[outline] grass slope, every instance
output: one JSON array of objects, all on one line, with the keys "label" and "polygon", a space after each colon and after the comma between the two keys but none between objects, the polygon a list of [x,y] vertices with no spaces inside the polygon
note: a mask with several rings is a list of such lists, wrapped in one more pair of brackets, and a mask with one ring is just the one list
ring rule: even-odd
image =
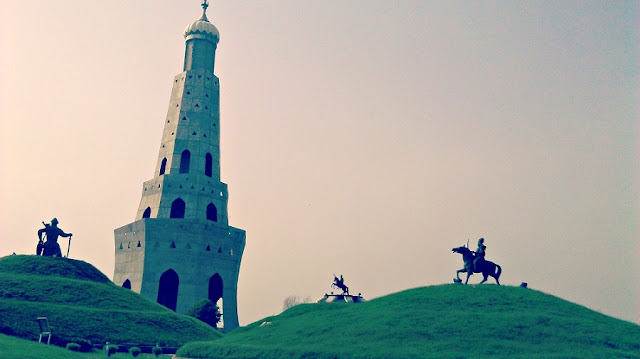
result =
[{"label": "grass slope", "polygon": [[192,340],[212,340],[222,336],[219,332],[194,318],[178,314],[131,291],[117,286],[93,266],[85,262],[63,258],[57,258],[19,255],[0,258],[0,332],[32,340],[38,339],[39,329],[35,319],[40,316],[47,316],[52,329],[54,342],[61,345],[81,339],[87,339],[96,344],[102,344],[108,341],[114,343],[129,343],[137,345],[152,345],[159,343],[164,346],[177,346]]},{"label": "grass slope", "polygon": [[[100,359],[106,358],[105,352],[97,350],[89,353],[81,353],[75,352],[52,345],[47,345],[40,343],[5,335],[0,334],[0,358],[5,359]],[[113,359],[125,358],[130,359],[134,358],[128,353],[123,353],[119,352],[109,357]],[[155,355],[151,354],[141,354],[136,358],[141,359],[156,359]],[[158,359],[170,359],[172,355],[160,355]]]},{"label": "grass slope", "polygon": [[[453,284],[412,289],[359,304],[327,303],[298,305],[277,316],[270,317],[237,330],[214,342],[193,342],[181,347],[176,355],[196,358],[393,358],[640,358],[640,326],[604,315],[544,293],[525,288],[490,285],[468,286]],[[260,326],[265,320],[272,324]]]},{"label": "grass slope", "polygon": [[51,345],[45,345],[41,343],[26,340],[0,334],[0,358],[7,359],[11,358],[30,359],[49,359],[53,358],[60,359],[83,359],[87,357],[87,354],[78,353]]}]

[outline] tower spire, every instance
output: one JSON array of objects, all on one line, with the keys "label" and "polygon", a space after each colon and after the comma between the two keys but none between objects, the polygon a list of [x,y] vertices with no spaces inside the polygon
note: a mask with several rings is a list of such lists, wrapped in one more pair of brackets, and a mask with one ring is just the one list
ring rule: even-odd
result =
[{"label": "tower spire", "polygon": [[201,18],[200,20],[204,21],[208,21],[206,14],[206,11],[209,5],[208,0],[203,0],[202,4],[201,5],[203,9],[203,13]]}]

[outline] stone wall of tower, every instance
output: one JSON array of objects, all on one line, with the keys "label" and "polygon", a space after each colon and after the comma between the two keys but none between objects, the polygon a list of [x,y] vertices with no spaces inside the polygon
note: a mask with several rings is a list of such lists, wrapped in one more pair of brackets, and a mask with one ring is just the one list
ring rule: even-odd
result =
[{"label": "stone wall of tower", "polygon": [[[213,167],[215,169],[213,179],[220,181],[219,146],[220,125],[219,106],[219,79],[208,70],[197,69],[184,72],[175,76],[165,123],[156,171],[156,175],[159,174],[162,158],[168,158],[167,168],[169,173],[179,170],[180,160],[172,160],[175,155],[179,156],[189,142],[191,146],[198,145],[191,152],[211,152],[215,160]],[[192,157],[192,161],[196,161],[193,166],[204,170],[204,155],[197,158]]]},{"label": "stone wall of tower", "polygon": [[[136,219],[141,219],[146,209],[151,208],[151,218],[168,218],[171,202],[179,197],[171,196],[166,192],[184,192],[178,189],[196,187],[202,192],[189,201],[194,206],[189,206],[186,218],[207,218],[198,216],[197,212],[202,212],[208,203],[214,203],[222,217],[226,219],[226,210],[227,196],[226,185],[220,182],[220,148],[219,79],[208,70],[198,69],[184,72],[175,76],[161,142],[154,178],[143,184],[143,192]],[[180,173],[181,157],[184,150],[190,151],[190,164],[188,173]],[[207,154],[210,155],[210,176],[204,173],[207,167]],[[205,197],[209,197],[211,201],[206,203]],[[179,175],[181,179],[174,179],[175,175]]]},{"label": "stone wall of tower", "polygon": [[204,68],[213,71],[215,62],[215,53],[217,45],[203,38],[193,38],[186,42],[184,69],[185,71],[193,69]]},{"label": "stone wall of tower", "polygon": [[238,326],[237,311],[237,285],[240,263],[245,244],[245,232],[235,228],[201,220],[185,220],[145,218],[115,230],[116,244],[116,259],[114,283],[121,285],[128,280],[131,284],[131,289],[153,301],[157,301],[160,276],[168,270],[172,269],[177,273],[180,280],[176,312],[184,312],[202,298],[208,298],[209,280],[216,274],[220,275],[223,281],[222,312],[224,316],[225,330],[230,330]]}]

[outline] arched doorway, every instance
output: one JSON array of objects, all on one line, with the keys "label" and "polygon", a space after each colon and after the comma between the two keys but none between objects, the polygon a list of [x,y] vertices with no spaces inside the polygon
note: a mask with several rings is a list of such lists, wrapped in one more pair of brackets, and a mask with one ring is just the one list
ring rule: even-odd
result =
[{"label": "arched doorway", "polygon": [[175,311],[176,309],[178,293],[179,282],[179,278],[177,274],[173,269],[168,269],[170,270],[165,271],[160,278],[158,291],[157,302]]},{"label": "arched doorway", "polygon": [[126,279],[122,285],[122,287],[127,289],[131,289],[131,283],[129,279],[127,279],[127,281]]},{"label": "arched doorway", "polygon": [[208,295],[208,299],[217,304],[220,299],[222,298],[223,294],[223,282],[221,276],[217,273],[210,278],[209,282]]}]

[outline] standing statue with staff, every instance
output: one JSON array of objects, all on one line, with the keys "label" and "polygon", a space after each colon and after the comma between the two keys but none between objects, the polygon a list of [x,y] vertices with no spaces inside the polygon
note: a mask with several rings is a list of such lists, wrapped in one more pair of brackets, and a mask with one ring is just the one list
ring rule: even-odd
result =
[{"label": "standing statue with staff", "polygon": [[38,236],[39,242],[37,246],[37,255],[62,257],[60,246],[58,243],[58,236],[69,237],[69,245],[67,249],[67,256],[68,256],[72,233],[66,233],[58,227],[58,222],[57,218],[53,218],[50,224],[42,222],[45,227],[39,230],[38,231]]}]

